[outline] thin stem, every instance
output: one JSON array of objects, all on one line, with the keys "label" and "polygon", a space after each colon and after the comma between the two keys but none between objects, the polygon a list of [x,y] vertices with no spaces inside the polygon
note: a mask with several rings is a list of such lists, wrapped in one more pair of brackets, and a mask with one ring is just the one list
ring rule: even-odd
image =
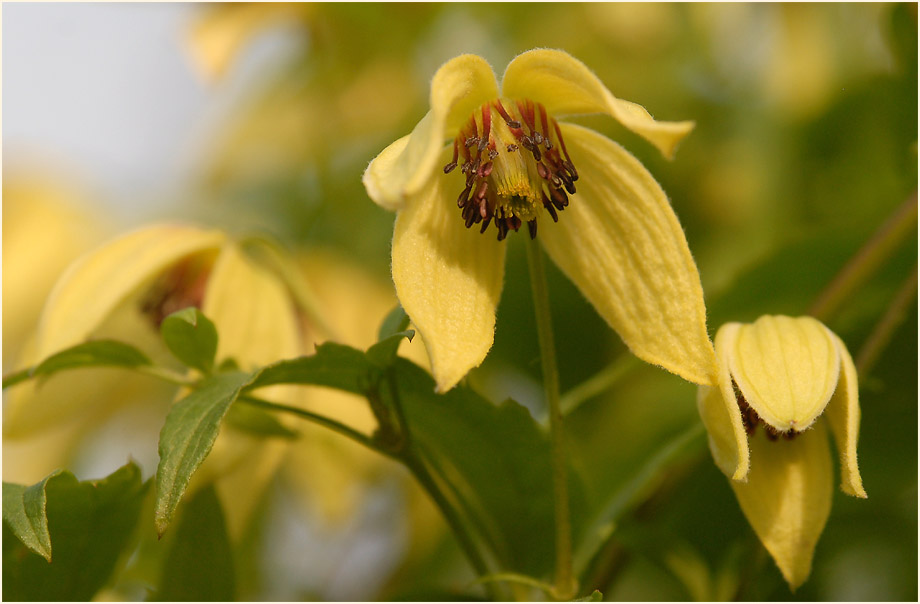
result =
[{"label": "thin stem", "polygon": [[560,403],[563,415],[566,416],[587,400],[607,390],[628,373],[641,365],[640,361],[630,353],[624,353],[605,368],[561,396]]},{"label": "thin stem", "polygon": [[271,411],[287,413],[323,426],[340,434],[372,450],[389,457],[394,458],[392,453],[376,445],[370,437],[350,427],[324,416],[292,406],[272,402],[249,395],[242,395],[236,400],[240,402]]},{"label": "thin stem", "polygon": [[818,297],[807,313],[821,320],[828,319],[851,294],[871,276],[874,270],[885,261],[896,246],[912,229],[916,228],[918,212],[918,200],[916,190],[889,218],[850,260]]},{"label": "thin stem", "polygon": [[875,326],[857,356],[855,363],[859,376],[864,377],[873,365],[890,340],[899,324],[904,320],[908,307],[917,294],[918,276],[916,264],[911,274],[905,281],[895,296],[885,313]]},{"label": "thin stem", "polygon": [[561,600],[569,600],[578,591],[572,568],[572,542],[564,429],[560,400],[558,371],[556,362],[547,285],[541,250],[536,240],[528,240],[527,250],[528,264],[530,273],[542,367],[545,394],[548,406],[553,473],[556,539],[556,597]]},{"label": "thin stem", "polygon": [[185,375],[163,367],[148,365],[140,365],[129,368],[139,373],[146,375],[177,385],[182,386],[193,387],[197,384],[197,380],[190,378]]}]

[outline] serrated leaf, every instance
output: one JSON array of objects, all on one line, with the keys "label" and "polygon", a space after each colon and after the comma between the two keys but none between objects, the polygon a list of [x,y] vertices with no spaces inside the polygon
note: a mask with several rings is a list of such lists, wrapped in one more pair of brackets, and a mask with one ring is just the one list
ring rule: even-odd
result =
[{"label": "serrated leaf", "polygon": [[415,334],[414,330],[405,330],[393,334],[377,342],[368,349],[366,355],[371,362],[380,367],[386,367],[391,364],[397,355],[398,348],[404,338],[408,339],[411,342]]},{"label": "serrated leaf", "polygon": [[46,486],[48,481],[62,472],[58,470],[39,482],[31,486],[27,486],[9,483],[3,483],[2,487],[3,513],[3,518],[18,539],[31,550],[40,555],[50,562],[52,556],[50,536],[47,525],[46,506]]},{"label": "serrated leaf", "polygon": [[294,359],[281,361],[268,366],[258,372],[251,383],[246,387],[247,391],[275,384],[297,384],[326,386],[364,395],[369,385],[375,368],[362,351],[343,345],[329,342],[318,346],[315,354]]},{"label": "serrated leaf", "polygon": [[206,373],[210,372],[213,366],[218,342],[218,335],[215,325],[198,308],[190,307],[171,314],[164,319],[160,328],[161,334],[166,345],[175,356],[186,365],[200,370]]},{"label": "serrated leaf", "polygon": [[147,484],[142,483],[140,469],[131,462],[103,480],[79,482],[70,472],[57,472],[38,484],[43,485],[46,500],[45,511],[53,554],[50,564],[47,560],[27,547],[5,518],[3,529],[3,599],[9,600],[52,601],[88,601],[104,585],[129,542],[139,518],[142,501],[147,490]]},{"label": "serrated leaf", "polygon": [[159,437],[159,461],[156,477],[156,494],[155,521],[158,534],[162,536],[169,524],[193,474],[209,453],[218,435],[222,421],[229,408],[252,377],[246,373],[237,372],[217,375],[204,380],[199,388],[175,404],[168,415]]},{"label": "serrated leaf", "polygon": [[[456,387],[444,395],[434,394],[434,381],[425,371],[405,359],[397,358],[394,366],[397,389],[413,441],[442,478],[447,482],[467,516],[471,518],[505,570],[517,572],[535,577],[544,577],[551,571],[554,561],[554,514],[552,473],[549,440],[524,407],[510,400],[497,407],[465,386]],[[570,503],[574,535],[580,534],[586,507],[583,485],[574,472],[570,471]]]},{"label": "serrated leaf", "polygon": [[163,601],[186,601],[193,602],[216,601],[233,601],[235,597],[235,577],[230,539],[228,535],[224,516],[217,494],[212,486],[207,486],[195,494],[182,509],[173,543],[164,563],[161,576],[160,587],[155,599]]},{"label": "serrated leaf", "polygon": [[64,370],[86,367],[113,366],[130,368],[152,363],[146,355],[131,345],[114,340],[95,340],[82,343],[59,352],[47,358],[35,367],[31,373],[33,377],[45,378],[57,372]]}]

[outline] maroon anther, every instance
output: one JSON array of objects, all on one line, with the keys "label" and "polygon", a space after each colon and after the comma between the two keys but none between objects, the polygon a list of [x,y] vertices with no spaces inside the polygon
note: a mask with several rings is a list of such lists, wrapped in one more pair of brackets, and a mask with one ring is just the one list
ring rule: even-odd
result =
[{"label": "maroon anther", "polygon": [[479,174],[481,178],[487,178],[491,173],[493,169],[493,161],[488,161],[480,167]]}]

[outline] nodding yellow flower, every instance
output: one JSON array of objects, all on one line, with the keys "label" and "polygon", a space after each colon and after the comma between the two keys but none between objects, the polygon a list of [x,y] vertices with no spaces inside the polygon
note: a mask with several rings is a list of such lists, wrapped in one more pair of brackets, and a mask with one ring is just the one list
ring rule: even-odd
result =
[{"label": "nodding yellow flower", "polygon": [[[507,67],[499,90],[492,68],[479,56],[463,55],[446,62],[432,78],[429,111],[410,134],[392,143],[371,162],[362,178],[369,195],[378,205],[398,212],[392,246],[392,273],[399,299],[426,344],[439,392],[449,390],[471,369],[481,363],[492,344],[496,309],[503,284],[505,253],[503,239],[526,224],[531,239],[538,236],[550,256],[622,338],[634,354],[696,383],[707,384],[715,371],[715,360],[705,323],[705,309],[699,277],[682,230],[663,190],[642,164],[620,146],[592,130],[556,120],[566,114],[607,113],[671,157],[678,142],[694,127],[692,122],[656,122],[642,106],[616,98],[584,64],[562,51],[538,49],[519,54]],[[497,236],[485,235],[491,224]]]},{"label": "nodding yellow flower", "polygon": [[719,365],[718,387],[701,386],[697,403],[709,436],[710,449],[718,467],[731,479],[731,485],[750,524],[794,590],[808,578],[815,546],[829,515],[832,496],[833,471],[827,433],[828,424],[839,450],[843,492],[857,497],[866,498],[857,464],[856,450],[860,418],[856,369],[843,341],[820,322],[809,317],[764,316],[751,324],[730,323],[720,327],[714,344]]}]

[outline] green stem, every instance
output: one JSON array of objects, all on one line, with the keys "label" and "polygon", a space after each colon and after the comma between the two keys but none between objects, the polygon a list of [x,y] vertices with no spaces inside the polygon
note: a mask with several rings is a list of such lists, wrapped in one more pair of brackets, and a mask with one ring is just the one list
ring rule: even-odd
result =
[{"label": "green stem", "polygon": [[908,307],[917,294],[918,276],[916,264],[911,275],[906,279],[889,306],[885,313],[875,326],[859,352],[855,361],[855,365],[861,378],[865,376],[871,368],[894,334],[896,329],[905,318]]},{"label": "green stem", "polygon": [[629,353],[624,353],[609,365],[591,377],[561,396],[560,403],[563,415],[567,416],[587,400],[607,390],[631,371],[642,365],[638,358]]},{"label": "green stem", "polygon": [[148,365],[140,365],[129,368],[139,373],[146,375],[180,386],[196,387],[197,381],[182,374],[163,367]]},{"label": "green stem", "polygon": [[350,427],[329,418],[300,408],[273,402],[249,395],[242,395],[236,400],[240,402],[271,411],[287,413],[323,426],[356,442],[374,451],[389,457],[395,457],[392,453],[376,445],[370,437]]},{"label": "green stem", "polygon": [[528,240],[527,253],[534,303],[545,395],[548,407],[553,474],[556,536],[556,557],[555,596],[561,600],[570,600],[578,590],[572,568],[572,538],[563,416],[560,403],[558,370],[556,362],[547,284],[541,249],[536,239]]},{"label": "green stem", "polygon": [[846,299],[873,274],[874,270],[886,260],[899,242],[917,226],[918,201],[916,190],[906,201],[901,204],[890,217],[849,261],[817,298],[808,311],[808,314],[823,321],[827,320]]}]

